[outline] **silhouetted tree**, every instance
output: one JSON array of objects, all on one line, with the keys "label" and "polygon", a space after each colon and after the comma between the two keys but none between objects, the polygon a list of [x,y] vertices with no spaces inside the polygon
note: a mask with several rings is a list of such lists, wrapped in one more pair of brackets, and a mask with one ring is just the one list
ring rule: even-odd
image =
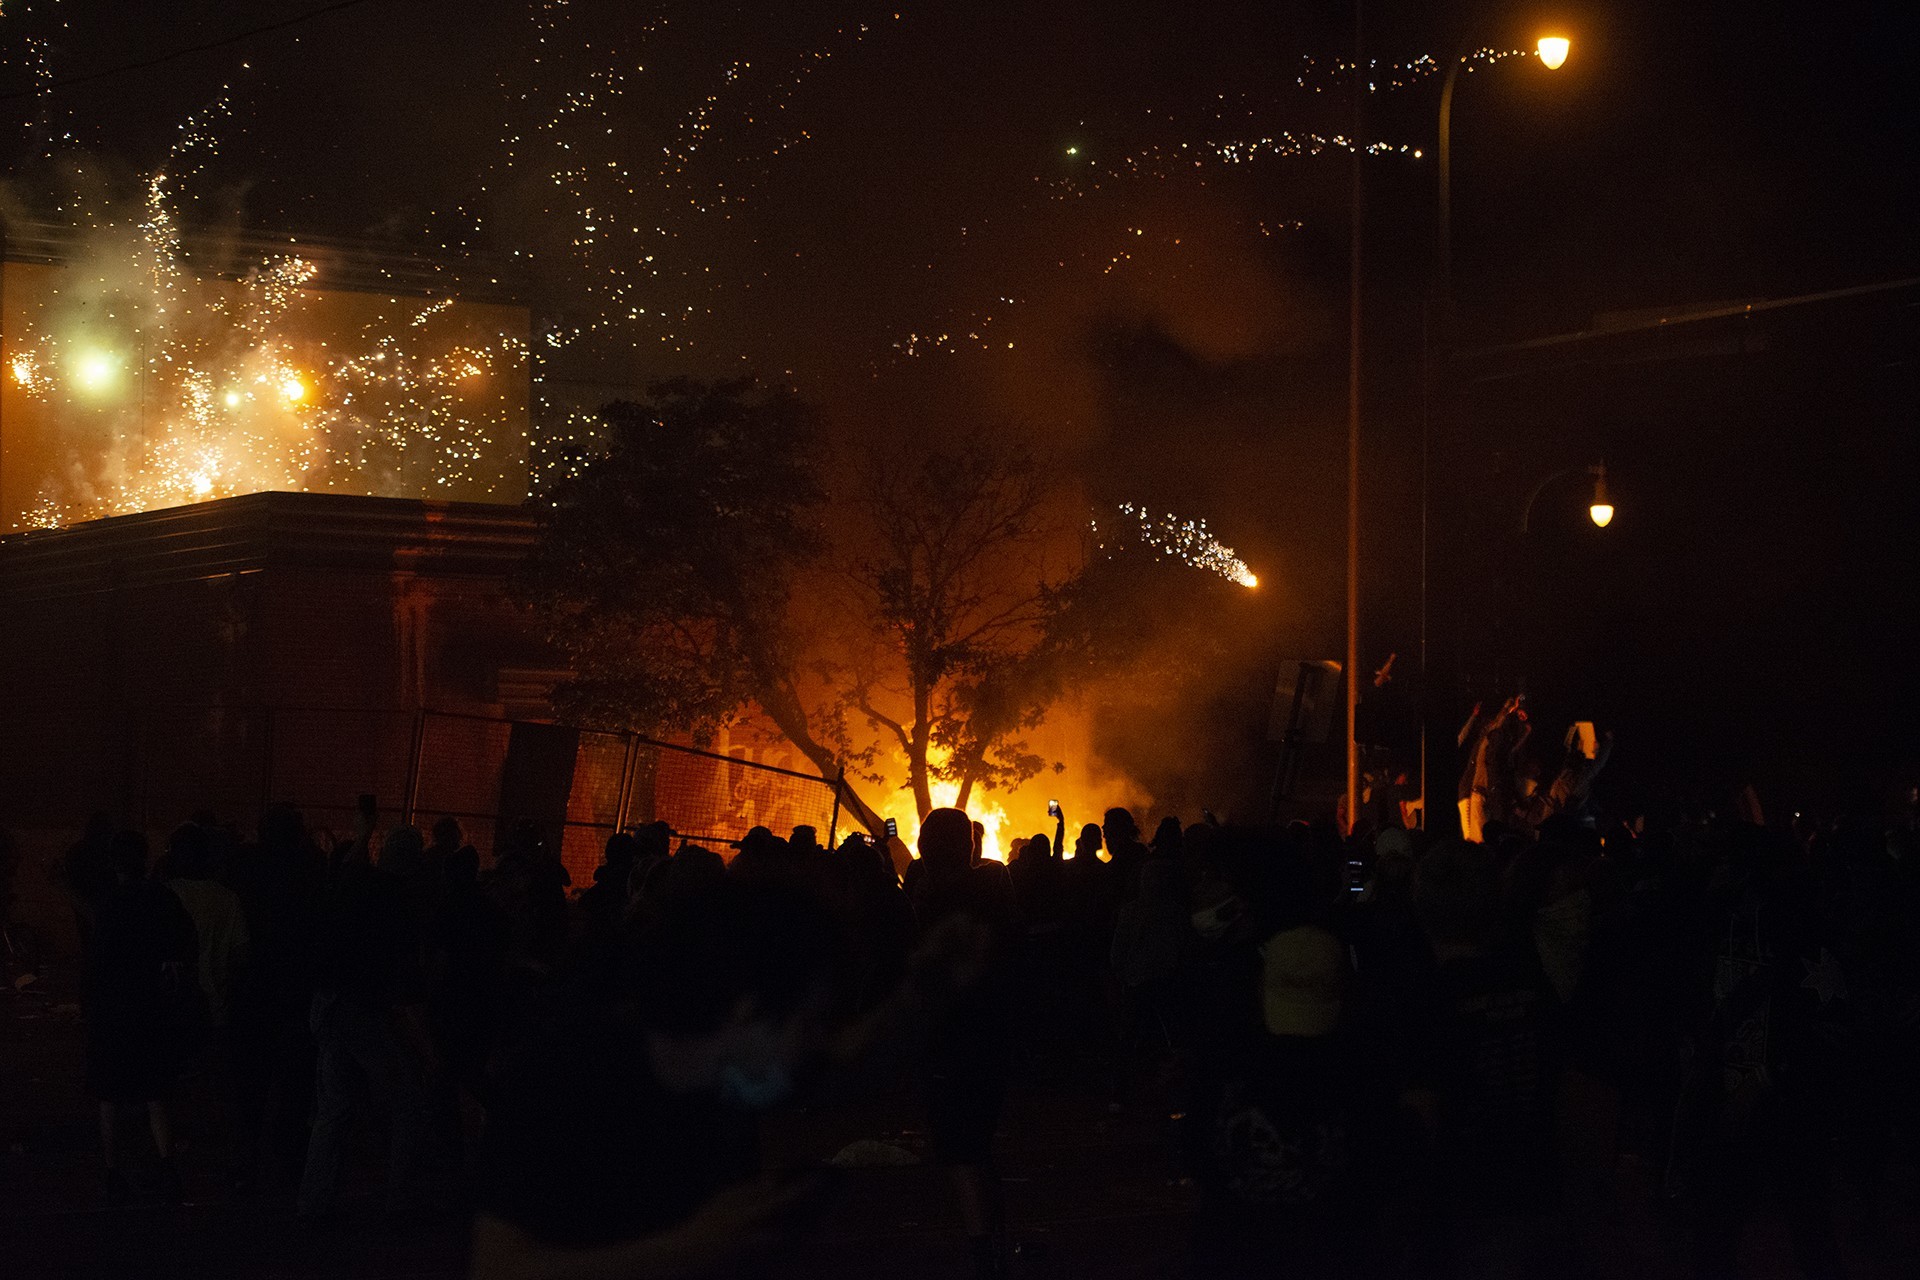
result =
[{"label": "silhouetted tree", "polygon": [[828,660],[830,677],[847,708],[865,718],[907,761],[907,784],[921,817],[932,807],[931,784],[937,778],[956,783],[963,806],[973,787],[1014,787],[1045,765],[1018,735],[1038,724],[1061,684],[1027,677],[1052,635],[1052,619],[1080,564],[1079,550],[1063,525],[1061,488],[1029,454],[983,436],[951,447],[872,449],[858,470],[860,500],[847,506],[859,515],[844,532],[838,567],[862,628]]},{"label": "silhouetted tree", "polygon": [[[655,385],[644,402],[618,402],[606,408],[603,451],[553,488],[547,522],[518,586],[575,673],[555,695],[562,713],[581,722],[704,739],[756,709],[825,774],[847,765],[874,781],[899,777],[887,765],[897,751],[918,813],[929,812],[935,782],[952,782],[963,805],[974,789],[1015,787],[1047,766],[1023,738],[1060,698],[1140,656],[1142,630],[1118,615],[1128,578],[1164,567],[1087,557],[1076,493],[1025,452],[984,433],[961,443],[929,442],[902,435],[834,464],[812,411],[789,392],[764,390],[748,379],[707,383],[684,379]],[[848,801],[858,820],[877,828],[877,813],[855,794]]]},{"label": "silhouetted tree", "polygon": [[[556,691],[557,709],[570,718],[657,734],[684,733],[703,741],[756,705],[815,766],[831,775],[841,755],[837,735],[817,728],[796,678],[802,668],[792,623],[793,587],[820,554],[815,415],[791,393],[758,389],[750,378],[713,383],[682,379],[654,385],[646,402],[617,402],[604,409],[604,451],[554,488],[543,532],[517,583],[521,594],[573,665],[574,677]],[[854,808],[864,821],[872,815],[855,797]]]}]

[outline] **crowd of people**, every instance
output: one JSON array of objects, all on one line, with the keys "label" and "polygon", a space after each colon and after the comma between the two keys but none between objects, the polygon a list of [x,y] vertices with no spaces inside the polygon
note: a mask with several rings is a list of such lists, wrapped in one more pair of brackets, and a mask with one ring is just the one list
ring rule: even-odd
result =
[{"label": "crowd of people", "polygon": [[1618,1171],[1636,1167],[1697,1275],[1734,1275],[1741,1225],[1761,1202],[1779,1206],[1804,1275],[1840,1275],[1834,1187],[1866,1206],[1920,1137],[1920,794],[1907,786],[1875,813],[1768,825],[1750,792],[1723,813],[1603,815],[1593,785],[1612,741],[1570,732],[1553,770],[1539,768],[1514,701],[1463,732],[1462,839],[1406,829],[1159,823],[1149,838],[1126,808],[1074,832],[1057,813],[1002,864],[981,857],[982,829],[954,808],[927,814],[915,849],[857,834],[828,849],[814,830],[754,831],[726,853],[676,841],[663,823],[614,834],[591,884],[575,888],[539,828],[506,831],[487,869],[455,821],[380,831],[370,810],[356,835],[323,849],[292,808],[269,809],[248,841],[204,815],[172,832],[156,859],[142,835],[96,822],[62,864],[83,937],[87,1088],[98,1103],[108,1200],[180,1195],[169,1106],[183,1073],[217,1079],[217,1125],[233,1190],[292,1190],[302,1222],[336,1222],[347,1137],[357,1123],[384,1126],[390,1213],[472,1212],[475,1277],[724,1274],[775,1252],[825,1210],[826,1169],[761,1167],[755,1117],[796,1100],[826,1107],[911,1077],[980,1276],[1008,1275],[1019,1255],[994,1154],[1008,1084],[1051,1062],[1113,1109],[1169,1117],[1168,1179],[1192,1188],[1191,1264],[1196,1275],[1529,1276],[1581,1272],[1570,1202],[1623,1194]]}]

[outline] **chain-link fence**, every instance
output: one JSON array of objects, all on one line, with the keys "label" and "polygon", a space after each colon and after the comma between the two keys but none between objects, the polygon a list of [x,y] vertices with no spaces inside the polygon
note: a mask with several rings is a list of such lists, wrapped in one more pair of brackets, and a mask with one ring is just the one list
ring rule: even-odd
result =
[{"label": "chain-link fence", "polygon": [[445,816],[459,820],[467,840],[488,856],[509,822],[529,821],[552,838],[576,885],[589,884],[607,837],[623,827],[661,820],[686,839],[715,846],[738,840],[757,824],[781,833],[808,824],[830,841],[837,832],[839,809],[836,780],[755,759],[751,748],[718,753],[627,734],[442,712],[200,706],[109,713],[15,712],[0,724],[0,824],[46,829],[77,829],[96,810],[158,833],[204,810],[247,824],[269,803],[288,802],[301,809],[312,826],[344,834],[352,828],[361,795],[372,794],[383,811],[426,829]]}]

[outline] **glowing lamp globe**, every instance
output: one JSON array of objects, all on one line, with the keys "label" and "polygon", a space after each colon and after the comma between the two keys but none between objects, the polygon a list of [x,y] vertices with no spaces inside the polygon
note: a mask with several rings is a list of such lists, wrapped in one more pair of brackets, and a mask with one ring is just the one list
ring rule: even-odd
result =
[{"label": "glowing lamp globe", "polygon": [[1615,510],[1608,491],[1606,467],[1603,461],[1590,468],[1594,481],[1594,489],[1589,514],[1595,526],[1605,529],[1614,517]]},{"label": "glowing lamp globe", "polygon": [[1597,527],[1604,528],[1609,525],[1614,515],[1614,507],[1609,503],[1593,503],[1589,509],[1590,518]]},{"label": "glowing lamp globe", "polygon": [[1539,39],[1537,43],[1537,53],[1543,64],[1550,70],[1557,70],[1566,62],[1570,49],[1570,41],[1567,37],[1547,36]]}]

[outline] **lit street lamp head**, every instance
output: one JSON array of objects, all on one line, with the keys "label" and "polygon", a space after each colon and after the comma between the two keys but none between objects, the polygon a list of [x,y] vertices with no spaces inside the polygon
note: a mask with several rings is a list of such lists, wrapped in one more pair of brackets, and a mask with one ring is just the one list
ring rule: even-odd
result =
[{"label": "lit street lamp head", "polygon": [[1611,502],[1606,485],[1606,472],[1604,462],[1591,468],[1595,483],[1592,502],[1589,508],[1589,513],[1594,525],[1600,528],[1606,528],[1613,518],[1615,509]]},{"label": "lit street lamp head", "polygon": [[1536,46],[1538,55],[1545,66],[1551,70],[1557,70],[1566,62],[1570,49],[1570,42],[1568,38],[1560,36],[1546,36],[1539,39]]}]

